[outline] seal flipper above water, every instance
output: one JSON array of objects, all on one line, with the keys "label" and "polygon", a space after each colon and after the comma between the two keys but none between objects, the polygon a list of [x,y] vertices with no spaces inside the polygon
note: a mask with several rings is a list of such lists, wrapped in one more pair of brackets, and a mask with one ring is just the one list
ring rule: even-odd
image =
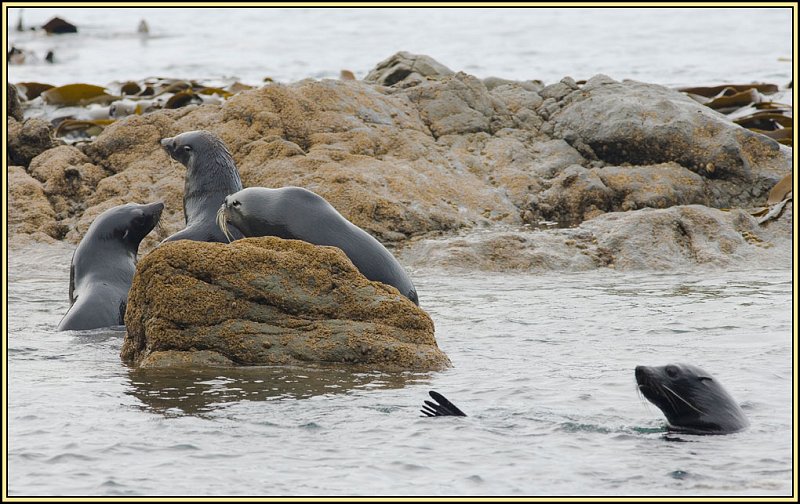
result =
[{"label": "seal flipper above water", "polygon": [[442,395],[434,391],[429,391],[430,396],[436,401],[436,403],[426,400],[424,401],[425,405],[420,411],[428,417],[443,416],[468,416]]}]

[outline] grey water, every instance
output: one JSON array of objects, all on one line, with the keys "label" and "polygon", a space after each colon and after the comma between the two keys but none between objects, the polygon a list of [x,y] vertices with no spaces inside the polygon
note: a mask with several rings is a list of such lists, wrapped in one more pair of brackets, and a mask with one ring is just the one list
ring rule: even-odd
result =
[{"label": "grey water", "polygon": [[[136,80],[154,76],[189,79],[238,79],[254,85],[269,77],[279,82],[292,82],[307,78],[335,78],[346,68],[362,79],[377,63],[400,50],[429,55],[456,71],[461,70],[481,78],[493,76],[511,79],[539,79],[549,84],[569,75],[578,81],[602,73],[619,80],[626,78],[672,86],[686,86],[763,81],[784,85],[792,79],[792,8],[481,8],[459,9],[429,8],[87,8],[42,6],[8,9],[8,43],[30,52],[25,64],[8,66],[8,80],[13,83],[34,81],[58,85],[80,82],[103,85],[115,81]],[[41,32],[15,31],[21,17],[25,28],[42,25],[55,15],[78,25],[78,35],[48,36]],[[146,20],[150,29],[147,37],[137,34],[139,20]],[[43,60],[49,50],[55,53],[55,65]]]},{"label": "grey water", "polygon": [[[67,308],[68,265],[73,248],[61,244],[12,249],[9,262],[8,351],[8,487],[10,496],[43,495],[165,496],[214,495],[242,496],[545,495],[590,496],[615,495],[791,495],[792,472],[792,273],[784,269],[666,273],[618,273],[610,270],[582,273],[452,275],[434,271],[412,271],[423,307],[435,321],[437,342],[454,363],[447,371],[394,373],[324,366],[168,371],[130,369],[119,360],[123,331],[55,332],[59,320]],[[724,436],[668,435],[662,413],[637,394],[633,371],[636,364],[661,364],[690,361],[712,373],[743,407],[752,424],[746,431]],[[419,410],[429,390],[438,390],[467,413],[468,417],[422,418]]]}]

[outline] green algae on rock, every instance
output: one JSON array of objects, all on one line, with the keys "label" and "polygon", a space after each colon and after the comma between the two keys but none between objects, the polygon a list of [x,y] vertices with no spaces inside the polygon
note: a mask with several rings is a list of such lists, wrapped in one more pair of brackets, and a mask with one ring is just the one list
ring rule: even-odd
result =
[{"label": "green algae on rock", "polygon": [[434,335],[434,324],[428,315],[392,287],[363,277],[339,248],[315,246],[301,241],[264,237],[239,240],[229,244],[180,241],[163,244],[139,262],[130,293],[125,317],[127,332],[121,353],[123,361],[142,367],[215,365],[270,365],[314,362],[369,365],[382,369],[436,370],[448,367],[451,362],[438,347]]}]

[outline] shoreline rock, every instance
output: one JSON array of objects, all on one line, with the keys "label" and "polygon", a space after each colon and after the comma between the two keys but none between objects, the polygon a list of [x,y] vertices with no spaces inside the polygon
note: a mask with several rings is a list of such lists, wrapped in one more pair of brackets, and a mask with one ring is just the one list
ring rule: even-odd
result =
[{"label": "shoreline rock", "polygon": [[[132,115],[108,125],[92,143],[68,147],[54,143],[51,126],[40,119],[17,120],[9,115],[9,157],[40,185],[50,209],[34,214],[21,207],[25,198],[11,198],[9,213],[15,215],[10,238],[23,233],[78,242],[93,218],[110,206],[128,202],[165,201],[161,227],[142,244],[143,253],[183,226],[182,201],[184,170],[161,150],[158,140],[187,130],[208,129],[222,138],[232,153],[245,186],[301,186],[321,194],[347,218],[389,246],[401,248],[425,239],[479,231],[556,223],[561,227],[584,225],[605,214],[692,205],[729,209],[764,206],[769,190],[792,170],[792,151],[767,137],[750,132],[677,91],[656,85],[630,81],[619,82],[599,74],[582,85],[567,77],[549,86],[492,78],[483,80],[449,69],[427,57],[400,52],[378,65],[366,80],[306,80],[286,85],[272,83],[233,94],[223,101]],[[23,180],[31,198],[42,199],[31,179]]]},{"label": "shoreline rock", "polygon": [[449,358],[436,346],[433,322],[427,314],[392,287],[365,279],[339,248],[315,246],[301,241],[266,237],[239,240],[229,244],[182,241],[165,243],[139,261],[129,296],[125,319],[127,331],[121,353],[123,361],[141,367],[298,364],[306,362],[352,364],[364,364],[383,369],[439,370],[450,366]]},{"label": "shoreline rock", "polygon": [[417,240],[401,252],[399,259],[409,267],[417,269],[439,269],[447,271],[536,272],[558,271],[563,272],[589,271],[601,268],[612,268],[619,271],[661,271],[758,266],[791,267],[792,251],[791,227],[792,223],[792,201],[776,221],[761,226],[751,214],[739,209],[724,211],[697,205],[608,213],[586,221],[578,227],[546,230],[492,229],[456,237]]}]

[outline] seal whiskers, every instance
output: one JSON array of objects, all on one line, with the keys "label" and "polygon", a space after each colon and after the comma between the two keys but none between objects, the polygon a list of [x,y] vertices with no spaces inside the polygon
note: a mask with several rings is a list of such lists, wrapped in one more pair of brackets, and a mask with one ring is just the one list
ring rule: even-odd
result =
[{"label": "seal whiskers", "polygon": [[222,205],[217,212],[216,218],[216,222],[218,226],[227,238],[229,243],[232,241],[232,236],[228,229],[227,222],[225,214],[225,205]]},{"label": "seal whiskers", "polygon": [[701,414],[705,414],[705,413],[694,406],[688,401],[682,397],[676,392],[667,386],[666,385],[662,385],[664,389],[665,389],[671,393],[677,398],[684,402],[687,406]]}]

